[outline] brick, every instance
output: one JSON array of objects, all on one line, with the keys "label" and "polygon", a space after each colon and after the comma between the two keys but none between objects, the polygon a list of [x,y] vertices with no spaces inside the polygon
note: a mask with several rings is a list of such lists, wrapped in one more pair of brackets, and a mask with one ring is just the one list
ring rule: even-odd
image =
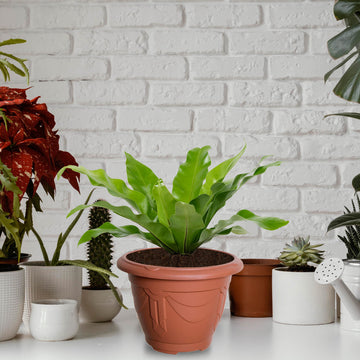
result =
[{"label": "brick", "polygon": [[76,157],[92,157],[96,158],[107,157],[111,158],[122,156],[125,151],[135,155],[139,154],[139,143],[137,137],[132,134],[127,133],[105,132],[99,132],[83,133],[71,133],[65,134],[67,145],[67,150]]},{"label": "brick", "polygon": [[165,56],[160,57],[156,56],[124,56],[122,57],[116,57],[113,61],[113,76],[117,79],[148,79],[171,80],[181,80],[186,78],[187,74],[187,63],[183,57]]},{"label": "brick", "polygon": [[228,34],[229,40],[229,52],[235,54],[276,54],[274,55],[283,54],[301,54],[305,52],[305,33],[300,31],[244,31],[242,32],[231,32]]},{"label": "brick", "polygon": [[234,82],[230,88],[230,104],[237,106],[267,106],[271,107],[276,106],[296,106],[300,104],[301,98],[297,85],[291,82],[260,82],[253,81],[251,82]]},{"label": "brick", "polygon": [[107,81],[103,82],[95,81],[88,82],[78,82],[74,84],[74,89],[75,99],[79,104],[100,105],[114,105],[137,104],[144,104],[147,96],[146,91],[146,83],[142,81]]},{"label": "brick", "polygon": [[273,158],[268,161],[283,159],[297,159],[299,152],[299,146],[296,140],[287,137],[265,136],[258,136],[246,135],[244,136],[240,135],[225,135],[225,156],[233,156],[240,151],[245,144],[247,144],[247,150],[243,156],[245,159],[250,158],[254,158],[258,160],[265,155],[273,155]]},{"label": "brick", "polygon": [[262,79],[265,75],[265,60],[261,57],[195,57],[190,60],[190,78],[203,80],[204,79],[230,79],[228,80],[237,79]]},{"label": "brick", "polygon": [[148,157],[163,158],[170,157],[172,158],[179,157],[185,161],[186,153],[191,149],[195,147],[201,147],[207,145],[211,145],[210,155],[214,156],[218,155],[219,149],[219,139],[215,136],[207,136],[195,134],[155,134],[157,133],[149,134],[145,133],[141,135],[142,149],[143,155]]},{"label": "brick", "polygon": [[322,28],[322,30],[315,30],[311,31],[309,35],[310,43],[310,50],[312,54],[327,54],[329,57],[328,52],[327,45],[327,41],[339,33],[339,29],[327,29],[325,32]]},{"label": "brick", "polygon": [[0,29],[6,29],[4,30],[15,29],[23,28],[27,27],[28,23],[28,16],[26,8],[15,6],[11,7],[1,6],[0,17]]},{"label": "brick", "polygon": [[54,200],[49,196],[46,194],[42,187],[39,187],[38,191],[37,192],[41,198],[42,199],[42,203],[41,205],[43,210],[59,210],[68,211],[70,206],[70,192],[62,189],[58,186],[57,185],[55,200]]},{"label": "brick", "polygon": [[334,27],[339,26],[333,14],[333,3],[329,2],[325,3],[304,3],[274,4],[270,5],[270,20],[273,27],[278,28],[315,28]]},{"label": "brick", "polygon": [[[247,186],[238,191],[227,203],[227,208],[238,212],[241,209],[248,209],[252,211],[271,211],[273,215],[275,211],[295,211],[299,209],[299,194],[297,189],[291,188],[278,188],[272,187],[262,188],[257,185],[244,185]],[[262,176],[269,175],[267,174]]]},{"label": "brick", "polygon": [[224,36],[221,32],[190,30],[183,30],[179,31],[171,30],[165,31],[154,31],[150,34],[149,47],[152,52],[158,54],[220,54],[224,52]]},{"label": "brick", "polygon": [[97,108],[93,109],[74,107],[59,107],[57,108],[52,108],[53,112],[56,117],[58,126],[64,130],[79,130],[83,131],[106,130],[110,130],[114,129],[115,117],[115,110]]},{"label": "brick", "polygon": [[46,5],[32,6],[31,11],[31,23],[34,28],[66,28],[70,29],[83,28],[91,28],[103,26],[105,23],[105,8],[102,6],[94,6],[85,4],[83,5]]},{"label": "brick", "polygon": [[28,98],[33,98],[37,96],[41,96],[37,103],[42,103],[44,102],[48,104],[63,104],[72,102],[71,91],[71,86],[69,82],[65,81],[59,81],[57,82],[53,81],[49,82],[32,82],[32,86],[27,92]]},{"label": "brick", "polygon": [[261,22],[261,14],[260,7],[256,5],[247,5],[211,4],[201,5],[195,4],[197,5],[189,5],[186,7],[187,21],[187,25],[191,27],[214,28],[218,27],[222,28],[226,27],[233,28],[255,26],[259,25]]},{"label": "brick", "polygon": [[244,133],[266,133],[270,131],[271,122],[270,119],[269,112],[263,111],[247,111],[235,108],[217,108],[213,109],[202,109],[197,112],[195,117],[197,129],[201,131],[220,131]]},{"label": "brick", "polygon": [[74,47],[77,54],[84,55],[93,54],[97,55],[116,54],[142,54],[146,52],[147,48],[147,42],[145,33],[141,31],[125,30],[117,30],[116,32],[112,31],[80,31],[75,33],[75,43]]},{"label": "brick", "polygon": [[263,184],[268,185],[302,186],[313,186],[320,187],[337,185],[338,171],[336,166],[324,164],[308,164],[296,163],[296,164],[284,162],[280,167],[276,167],[263,177]]},{"label": "brick", "polygon": [[351,187],[353,178],[360,173],[360,164],[357,160],[356,162],[348,162],[342,166],[341,179],[341,184],[345,187]]},{"label": "brick", "polygon": [[319,213],[336,213],[340,216],[343,210],[343,206],[349,204],[353,194],[353,190],[349,189],[337,189],[335,192],[334,189],[317,189],[315,190],[312,189],[308,190],[302,190],[303,198],[303,206],[304,210],[308,212]]},{"label": "brick", "polygon": [[325,106],[332,105],[344,105],[349,103],[338,96],[334,95],[332,91],[336,84],[336,81],[328,81],[325,85],[323,81],[306,81],[302,83],[303,93],[303,103],[306,105],[320,105],[318,106],[327,105]]},{"label": "brick", "polygon": [[147,107],[145,108],[120,108],[117,112],[117,129],[120,130],[156,131],[187,131],[191,130],[192,124],[192,112],[187,109],[172,109]]},{"label": "brick", "polygon": [[183,19],[182,7],[178,5],[168,5],[170,4],[163,5],[143,4],[139,5],[119,4],[111,4],[109,7],[109,24],[113,27],[136,27],[159,26],[181,26]]},{"label": "brick", "polygon": [[151,85],[150,94],[151,102],[156,105],[218,105],[223,104],[225,95],[224,90],[224,85],[218,83],[214,84],[204,83],[201,84],[197,83],[174,83],[170,84],[162,83],[157,83]]},{"label": "brick", "polygon": [[[34,60],[32,76],[37,80],[88,80],[107,79],[109,76],[109,64],[107,60],[98,58],[72,57],[66,57],[62,58],[58,57],[47,57],[45,58],[38,58]],[[56,71],[56,69],[61,69],[61,71]]]},{"label": "brick", "polygon": [[[6,51],[10,53],[15,54],[19,51],[21,51],[21,54],[30,55],[56,55],[69,54],[71,50],[72,43],[72,39],[69,33],[61,32],[16,32],[16,37],[19,38],[26,39],[27,42],[20,45],[14,45],[6,47]],[[6,40],[14,36],[14,34],[9,32],[0,32],[0,41]]]},{"label": "brick", "polygon": [[320,137],[309,137],[301,139],[300,145],[301,147],[301,152],[304,159],[321,160],[334,160],[357,159],[359,155],[360,149],[360,144],[357,137],[351,136],[347,136],[345,142],[343,136],[325,136]]},{"label": "brick", "polygon": [[271,78],[279,80],[282,79],[323,79],[324,74],[334,66],[334,61],[328,56],[307,56],[301,55],[297,56],[291,55],[286,56],[275,56],[269,59],[269,63]]},{"label": "brick", "polygon": [[275,132],[277,134],[291,134],[295,135],[316,134],[343,134],[346,130],[346,124],[344,119],[338,116],[323,118],[328,113],[327,111],[305,110],[296,110],[292,111],[284,110],[275,111],[273,111],[273,120]]}]

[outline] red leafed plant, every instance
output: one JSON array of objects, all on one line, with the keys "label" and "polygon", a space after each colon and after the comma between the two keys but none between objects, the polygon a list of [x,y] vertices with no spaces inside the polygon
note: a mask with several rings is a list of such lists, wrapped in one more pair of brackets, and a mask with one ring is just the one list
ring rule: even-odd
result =
[{"label": "red leafed plant", "polygon": [[[40,203],[41,199],[37,193],[39,185],[43,187],[46,193],[53,197],[56,189],[54,179],[58,171],[65,165],[78,165],[71,153],[59,150],[59,136],[54,128],[55,124],[54,117],[48,110],[46,104],[38,103],[39,96],[33,99],[26,99],[26,89],[17,89],[0,86],[0,219],[0,235],[5,234],[5,240],[0,251],[0,257],[6,257],[19,256],[23,235],[33,229],[32,220],[32,207],[41,212]],[[0,52],[5,58],[0,60],[0,69],[4,76],[5,81],[9,79],[9,70],[28,78],[27,68],[24,64],[25,60],[6,53]],[[75,189],[79,191],[79,174],[69,171],[63,175]],[[0,46],[26,42],[20,39],[11,39],[0,44]],[[20,209],[20,201],[26,199],[24,215]],[[14,60],[21,65],[22,69],[11,63],[8,59]]]}]

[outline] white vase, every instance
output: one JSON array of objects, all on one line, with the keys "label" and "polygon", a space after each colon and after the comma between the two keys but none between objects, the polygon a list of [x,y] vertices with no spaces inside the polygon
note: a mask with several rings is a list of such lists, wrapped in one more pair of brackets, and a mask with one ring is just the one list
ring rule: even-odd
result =
[{"label": "white vase", "polygon": [[325,324],[334,322],[335,318],[335,293],[331,285],[321,285],[315,282],[313,272],[290,272],[283,269],[285,268],[277,268],[273,270],[272,282],[273,302],[273,321],[281,323],[299,325],[306,325]]},{"label": "white vase", "polygon": [[[360,261],[356,260],[344,260],[344,270],[341,278],[350,290],[355,297],[360,301]],[[340,317],[341,328],[344,330],[360,331],[360,320],[354,320],[347,309],[345,305],[341,301],[340,312],[341,312]]]},{"label": "white vase", "polygon": [[6,271],[0,272],[0,341],[3,341],[11,339],[15,337],[20,326],[24,307],[25,280],[24,273],[24,269],[21,268],[13,271]]},{"label": "white vase", "polygon": [[78,301],[78,309],[80,309],[82,282],[82,268],[73,265],[51,266],[45,266],[43,262],[34,262],[36,261],[24,264],[25,272],[25,305],[23,319],[24,323],[28,326],[31,312],[31,302],[46,299],[72,299]]},{"label": "white vase", "polygon": [[[111,289],[103,290],[95,290],[83,288],[82,290],[82,294],[80,310],[80,320],[84,322],[105,322],[110,321],[120,312],[121,308],[120,304],[117,301]],[[122,301],[122,296],[119,289],[116,289],[119,295]]]}]

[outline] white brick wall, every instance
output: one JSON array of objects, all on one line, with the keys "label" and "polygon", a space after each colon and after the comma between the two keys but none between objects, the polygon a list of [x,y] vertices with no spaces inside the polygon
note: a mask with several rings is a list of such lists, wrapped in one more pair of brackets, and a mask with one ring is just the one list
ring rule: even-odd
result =
[{"label": "white brick wall", "polygon": [[[249,169],[262,155],[269,154],[284,161],[281,167],[270,169],[261,179],[246,185],[226,207],[226,215],[237,209],[244,208],[289,219],[290,225],[276,232],[260,231],[251,226],[249,236],[217,239],[211,246],[233,252],[239,256],[262,257],[276,256],[284,243],[299,234],[310,234],[315,241],[323,241],[332,255],[343,256],[345,251],[336,239],[335,232],[326,234],[326,227],[330,220],[341,212],[352,196],[351,178],[360,171],[359,122],[337,117],[323,119],[325,114],[346,109],[350,111],[357,109],[330,93],[335,81],[325,86],[322,77],[331,64],[325,42],[343,26],[334,20],[332,12],[333,0],[206,0],[192,1],[156,0],[152,1],[76,0],[1,0],[0,5],[0,41],[9,37],[23,37],[29,43],[11,49],[17,54],[28,58],[31,72],[30,97],[40,95],[56,116],[63,146],[74,154],[82,165],[93,168],[104,168],[113,176],[125,176],[123,151],[128,151],[150,165],[169,184],[187,150],[195,146],[211,144],[214,164],[234,154],[247,142],[248,150],[237,170]],[[36,224],[52,250],[59,231],[63,231],[66,211],[84,200],[90,187],[86,179],[82,178],[82,195],[78,195],[62,180],[58,182],[58,196],[55,204],[49,198],[43,203],[48,211],[36,217]],[[64,256],[85,256],[84,246],[76,247],[78,237],[86,227],[85,217],[64,249]],[[146,245],[142,241],[131,239],[116,240],[116,258],[126,251]],[[39,258],[39,250],[32,238],[23,246]],[[121,276],[117,283],[128,294],[126,276],[115,270]],[[13,78],[12,86],[28,86],[20,79]],[[96,197],[109,197],[104,190],[98,190]],[[123,224],[122,220],[114,218],[115,223]]]}]

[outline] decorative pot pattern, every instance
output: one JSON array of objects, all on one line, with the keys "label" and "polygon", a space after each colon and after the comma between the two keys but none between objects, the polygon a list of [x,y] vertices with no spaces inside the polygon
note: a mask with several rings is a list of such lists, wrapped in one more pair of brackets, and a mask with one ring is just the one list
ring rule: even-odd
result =
[{"label": "decorative pot pattern", "polygon": [[272,269],[280,266],[280,261],[275,259],[242,259],[245,268],[240,272],[232,276],[232,278],[229,289],[230,307],[231,314],[236,316],[251,317],[272,317]]},{"label": "decorative pot pattern", "polygon": [[0,272],[0,341],[3,341],[11,339],[15,337],[21,324],[24,306],[25,282],[24,269],[21,269],[13,271],[8,271]]},{"label": "decorative pot pattern", "polygon": [[118,260],[118,267],[122,270],[128,272],[131,283],[135,306],[147,342],[157,351],[174,354],[181,352],[204,350],[210,345],[213,333],[222,315],[231,275],[241,270],[243,264],[238,258],[227,264],[201,268],[175,268],[154,266],[141,264],[131,261],[125,255]]},{"label": "decorative pot pattern", "polygon": [[78,301],[78,309],[80,308],[82,284],[82,269],[79,267],[70,265],[58,266],[44,266],[44,262],[34,262],[36,261],[24,264],[25,272],[25,305],[23,319],[24,323],[28,325],[30,317],[31,307],[31,302],[38,300],[49,299],[72,299]]},{"label": "decorative pot pattern", "polygon": [[[111,289],[99,290],[95,290],[84,288],[83,287],[82,291],[80,311],[80,317],[81,321],[86,322],[105,322],[110,321],[120,312],[121,308],[120,304],[117,301]],[[119,295],[122,301],[122,296],[120,290],[116,289]]]},{"label": "decorative pot pattern", "polygon": [[335,293],[331,285],[321,285],[314,281],[314,272],[294,272],[284,271],[284,268],[275,268],[272,275],[273,281],[272,285],[273,291],[273,320],[276,322],[297,325],[308,325],[325,324],[334,322],[335,318]]}]

